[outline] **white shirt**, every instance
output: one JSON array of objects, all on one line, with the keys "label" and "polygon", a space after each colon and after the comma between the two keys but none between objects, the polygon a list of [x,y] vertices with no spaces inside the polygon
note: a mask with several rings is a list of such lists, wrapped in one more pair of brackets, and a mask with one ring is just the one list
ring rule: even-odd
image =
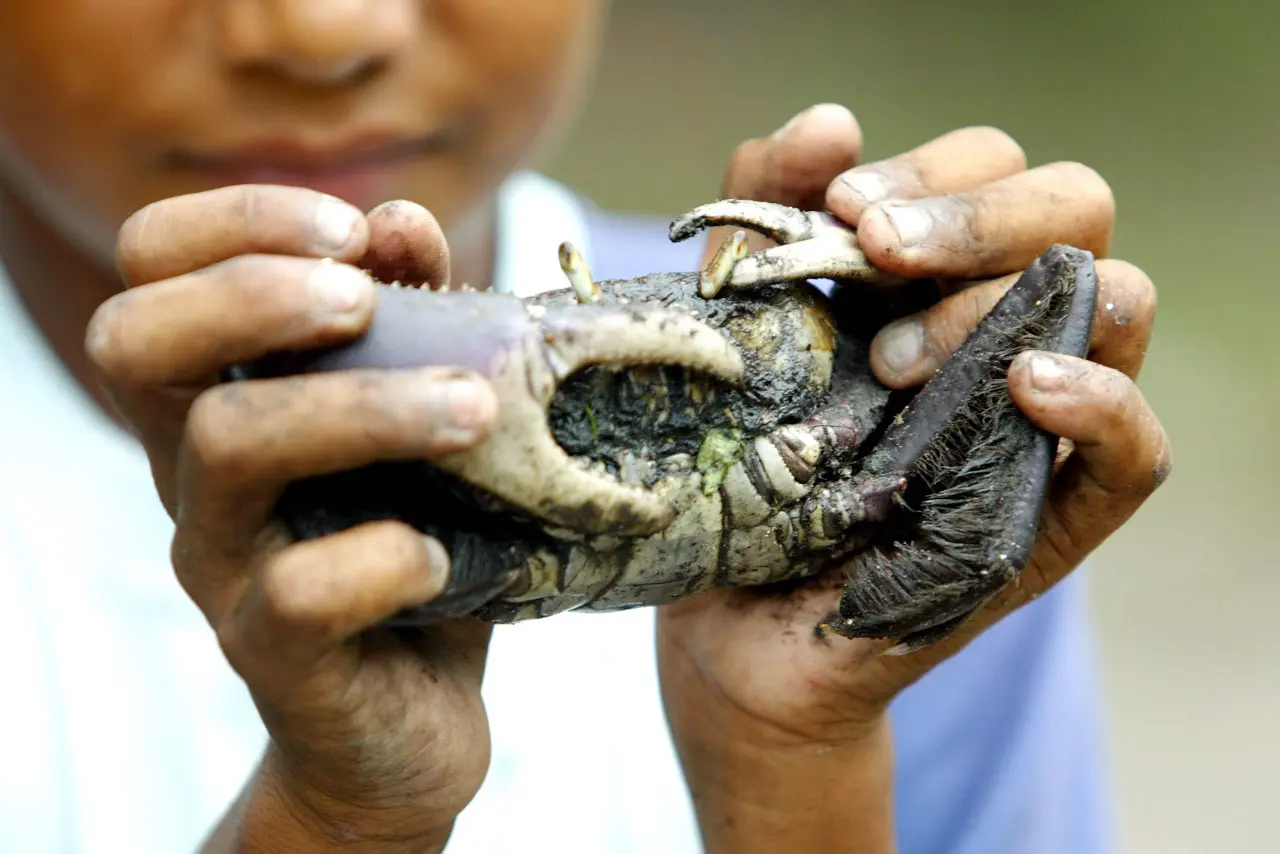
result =
[{"label": "white shirt", "polygon": [[[194,851],[241,789],[260,757],[267,737],[243,683],[224,661],[209,626],[174,578],[168,554],[173,526],[157,500],[144,452],[81,392],[30,321],[6,279],[0,276],[0,603],[0,654],[6,675],[0,706],[0,731],[7,737],[0,764],[0,854],[171,854]],[[457,823],[450,852],[694,852],[700,850],[691,809],[662,716],[653,649],[651,608],[606,615],[568,615],[495,629],[484,688],[493,739],[493,756],[487,782]],[[501,191],[497,288],[522,295],[565,286],[555,249],[567,237],[591,258],[585,225],[575,197],[542,176],[514,175]]]}]

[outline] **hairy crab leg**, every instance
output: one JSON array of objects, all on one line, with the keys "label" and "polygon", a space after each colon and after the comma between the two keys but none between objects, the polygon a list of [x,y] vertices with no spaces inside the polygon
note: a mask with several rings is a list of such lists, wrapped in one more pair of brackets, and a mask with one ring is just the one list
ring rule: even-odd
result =
[{"label": "hairy crab leg", "polygon": [[898,638],[890,654],[906,654],[945,638],[994,594],[1020,575],[1034,543],[1050,482],[1058,438],[1035,427],[1015,406],[1007,390],[1007,368],[1016,354],[1031,348],[1084,357],[1090,340],[1097,284],[1092,253],[1057,245],[1040,256],[894,422],[860,470],[859,480],[904,479],[909,484],[877,544],[854,558],[838,609],[824,620],[823,627],[846,637]]},{"label": "hairy crab leg", "polygon": [[761,233],[780,245],[749,255],[743,253],[736,234],[726,242],[703,274],[701,295],[711,299],[724,287],[749,287],[762,284],[811,279],[831,279],[883,283],[901,281],[873,267],[859,247],[855,230],[826,213],[800,210],[777,204],[749,200],[727,199],[700,206],[675,219],[671,224],[669,235],[672,242],[682,242],[710,226],[739,225]]}]

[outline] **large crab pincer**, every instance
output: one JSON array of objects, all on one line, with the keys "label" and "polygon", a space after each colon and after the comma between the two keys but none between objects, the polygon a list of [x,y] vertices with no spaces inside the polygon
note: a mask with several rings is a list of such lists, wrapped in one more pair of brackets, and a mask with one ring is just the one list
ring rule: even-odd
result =
[{"label": "large crab pincer", "polygon": [[[778,245],[748,255],[744,231],[735,231],[704,270],[596,283],[571,245],[560,249],[569,288],[526,299],[495,293],[386,287],[369,333],[343,348],[281,356],[254,366],[257,374],[281,374],[363,367],[460,366],[489,377],[500,398],[499,423],[479,447],[426,462],[386,463],[293,484],[278,509],[298,537],[313,537],[377,518],[399,518],[441,539],[452,554],[451,578],[443,596],[396,619],[420,623],[471,615],[504,623],[574,609],[604,611],[673,601],[718,587],[789,582],[832,570],[845,572],[843,593],[821,627],[846,637],[894,638],[897,652],[908,652],[942,639],[1022,571],[1036,535],[1058,441],[1031,424],[1010,399],[1005,372],[1016,354],[1030,348],[1081,356],[1087,351],[1097,291],[1092,255],[1069,247],[1053,246],[1028,269],[937,374],[914,395],[894,394],[875,380],[868,365],[868,343],[886,317],[840,298],[855,283],[889,292],[897,282],[869,265],[852,230],[826,214],[749,201],[726,200],[699,207],[672,223],[672,240],[683,240],[710,226],[735,225],[761,232]],[[812,285],[817,278],[835,281],[831,297]]]}]

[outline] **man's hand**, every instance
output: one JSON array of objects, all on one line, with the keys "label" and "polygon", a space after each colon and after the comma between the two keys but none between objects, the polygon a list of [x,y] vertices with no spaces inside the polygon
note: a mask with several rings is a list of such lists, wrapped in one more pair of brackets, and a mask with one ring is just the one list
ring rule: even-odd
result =
[{"label": "man's hand", "polygon": [[[488,383],[453,370],[366,371],[220,384],[214,380],[224,369],[274,352],[338,344],[358,336],[370,322],[377,298],[374,282],[361,268],[394,268],[406,278],[447,276],[447,250],[433,217],[406,203],[367,216],[337,200],[305,190],[280,187],[233,187],[164,201],[136,213],[119,232],[118,260],[129,289],[102,305],[87,330],[86,347],[115,406],[146,447],[160,497],[177,525],[171,551],[178,579],[205,615],[230,663],[246,682],[272,739],[261,769],[212,843],[275,851],[422,851],[442,848],[455,818],[476,793],[488,767],[489,741],[480,688],[490,629],[469,620],[419,633],[370,628],[405,607],[429,601],[445,587],[450,562],[442,545],[397,522],[371,522],[319,540],[295,543],[273,516],[274,504],[288,482],[391,458],[426,458],[471,446],[486,436],[498,405]],[[406,244],[420,248],[410,258],[395,254]]]},{"label": "man's hand", "polygon": [[[851,851],[891,850],[888,788],[874,775],[887,773],[885,711],[899,693],[998,619],[1051,588],[1128,519],[1167,476],[1170,466],[1168,438],[1135,384],[1148,345],[1156,308],[1155,288],[1140,270],[1121,261],[1099,260],[1100,290],[1088,361],[1038,352],[1022,354],[1014,362],[1008,380],[1013,400],[1035,424],[1066,439],[1037,542],[1019,584],[1006,590],[948,640],[906,657],[877,657],[873,642],[813,638],[812,627],[837,603],[839,584],[802,590],[786,606],[753,590],[720,590],[659,609],[658,651],[666,709],[711,850],[808,849],[796,833],[813,833],[829,852],[841,837]],[[1114,201],[1105,181],[1079,163],[1059,163],[1028,169],[1021,147],[999,130],[977,127],[955,131],[888,160],[861,164],[862,134],[854,117],[842,107],[823,105],[806,111],[771,137],[748,141],[737,149],[721,194],[829,211],[858,228],[860,246],[874,265],[902,277],[938,279],[946,295],[936,306],[881,330],[873,344],[872,365],[878,379],[894,389],[921,385],[949,357],[1026,267],[1050,244],[1067,243],[1105,256],[1114,226]],[[826,817],[866,834],[839,837],[826,831]],[[722,230],[709,236],[708,260],[726,235]],[[875,793],[855,805],[837,793]]]}]

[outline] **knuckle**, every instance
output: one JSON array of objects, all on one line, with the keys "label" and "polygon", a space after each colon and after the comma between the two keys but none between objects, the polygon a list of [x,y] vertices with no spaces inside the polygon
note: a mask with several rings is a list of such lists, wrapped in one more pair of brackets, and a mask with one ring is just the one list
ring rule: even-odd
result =
[{"label": "knuckle", "polygon": [[295,306],[298,300],[298,278],[294,259],[272,257],[254,254],[233,257],[220,262],[212,268],[215,275],[221,280],[220,286],[227,289],[229,298],[247,313],[277,312],[282,309]]},{"label": "knuckle", "polygon": [[296,552],[283,552],[265,566],[259,581],[265,617],[274,623],[301,630],[324,627],[336,618],[336,612],[344,603],[334,601],[332,585],[327,582],[329,573],[307,571],[311,567],[302,567]]},{"label": "knuckle", "polygon": [[192,538],[190,529],[185,523],[185,513],[180,509],[175,522],[175,532],[170,545],[170,560],[180,586],[191,599],[199,604],[200,594],[200,587],[198,580],[201,574],[199,570],[200,561],[194,557],[199,553],[190,542]]},{"label": "knuckle", "polygon": [[239,621],[234,615],[230,615],[225,619],[221,620],[216,626],[214,630],[216,641],[222,654],[234,671],[243,676],[245,671],[245,663],[249,657],[246,648],[244,634]]},{"label": "knuckle", "polygon": [[956,346],[958,347],[992,310],[1012,283],[1005,287],[990,286],[969,288],[958,295],[961,301],[956,317],[954,333],[957,337]]},{"label": "knuckle", "polygon": [[949,356],[960,347],[1000,298],[1000,293],[992,293],[992,287],[972,286],[959,291],[928,314],[926,322],[926,335],[930,343],[939,355]]},{"label": "knuckle", "polygon": [[1107,368],[1099,368],[1103,386],[1104,405],[1099,432],[1103,437],[1116,437],[1115,441],[1126,443],[1131,448],[1125,467],[1130,475],[1110,491],[1119,492],[1144,499],[1156,491],[1169,476],[1172,466],[1170,443],[1166,432],[1153,413],[1135,382],[1123,373]]},{"label": "knuckle", "polygon": [[1033,564],[1040,575],[1039,586],[1046,589],[1054,580],[1064,576],[1077,566],[1092,549],[1092,545],[1072,514],[1053,513],[1046,515],[1041,531],[1038,544],[1042,550],[1034,556]]},{"label": "knuckle", "polygon": [[279,323],[300,322],[305,324],[317,321],[324,316],[315,312],[312,298],[307,288],[307,279],[316,262],[309,259],[257,254],[248,254],[233,257],[217,263],[210,270],[217,282],[216,286],[224,290],[227,303],[234,306],[237,312],[255,318],[263,329]]},{"label": "knuckle", "polygon": [[1105,430],[1116,436],[1128,434],[1135,427],[1139,416],[1141,399],[1135,384],[1126,375],[1112,368],[1095,364],[1094,368],[1097,379],[1097,393]]},{"label": "knuckle", "polygon": [[244,419],[235,418],[235,411],[238,407],[234,398],[242,393],[234,383],[207,389],[194,400],[189,410],[184,432],[184,445],[187,458],[203,472],[217,474],[220,481],[240,481],[252,467],[255,443],[244,439]]},{"label": "knuckle", "polygon": [[272,213],[278,206],[278,193],[273,192],[269,187],[251,184],[227,188],[232,195],[230,208],[234,218],[239,221],[246,234],[262,234],[263,230],[270,222]]},{"label": "knuckle", "polygon": [[1016,205],[1010,205],[1011,199],[1004,193],[988,187],[952,197],[957,227],[955,231],[965,240],[964,251],[971,251],[976,248],[983,247],[979,252],[998,253],[1006,234],[1010,232],[1009,218],[1016,210]]}]

